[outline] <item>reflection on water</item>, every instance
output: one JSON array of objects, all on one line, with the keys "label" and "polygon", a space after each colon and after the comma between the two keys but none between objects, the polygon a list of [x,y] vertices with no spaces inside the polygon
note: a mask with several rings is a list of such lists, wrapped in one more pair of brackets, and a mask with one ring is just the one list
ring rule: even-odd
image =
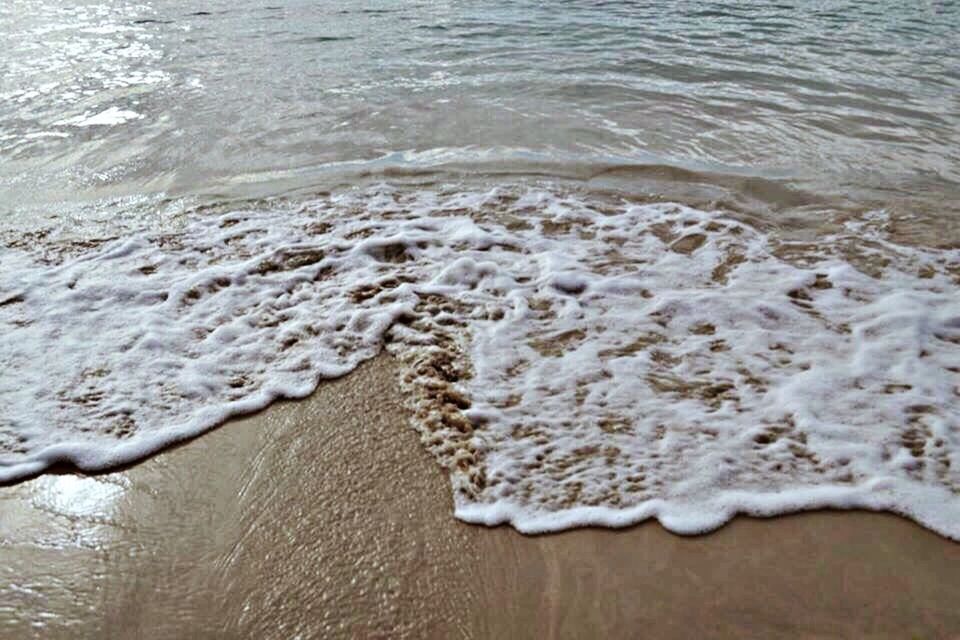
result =
[{"label": "reflection on water", "polygon": [[557,157],[706,168],[727,173],[755,173],[802,182],[816,191],[884,199],[925,196],[942,201],[960,185],[960,59],[954,45],[960,17],[956,3],[821,2],[792,5],[742,1],[732,4],[572,1],[561,5],[531,2],[374,2],[356,6],[330,1],[285,0],[268,6],[248,1],[212,0],[200,10],[172,0],[83,2],[69,6],[49,0],[7,0],[0,9],[0,30],[7,45],[0,53],[0,208],[7,217],[57,201],[149,193],[229,192],[233,183],[287,179],[282,188],[314,185],[323,164],[388,157],[391,152],[445,150],[440,164],[471,161],[482,151],[499,150],[498,161],[523,164],[524,152]]},{"label": "reflection on water", "polygon": [[109,480],[104,478],[66,474],[51,474],[39,477],[31,485],[34,495],[34,503],[39,509],[78,519],[97,519],[109,517],[113,512],[116,501],[124,494],[126,489],[122,484],[123,476],[119,475],[111,476]]},{"label": "reflection on water", "polygon": [[47,474],[12,487],[0,487],[0,549],[9,548],[18,541],[55,552],[83,549],[88,550],[103,549],[115,543],[119,527],[124,527],[121,511],[132,487],[131,480],[123,472],[100,476],[85,476],[70,474]]},{"label": "reflection on water", "polygon": [[134,21],[145,7],[120,2],[66,7],[61,4],[13,0],[0,8],[0,29],[8,46],[0,56],[5,70],[0,85],[0,112],[4,125],[0,143],[5,187],[66,195],[78,189],[121,180],[142,162],[148,146],[140,142],[144,130],[108,132],[111,127],[142,118],[142,103],[171,80],[171,73],[156,66],[163,56],[157,42],[158,36]]}]

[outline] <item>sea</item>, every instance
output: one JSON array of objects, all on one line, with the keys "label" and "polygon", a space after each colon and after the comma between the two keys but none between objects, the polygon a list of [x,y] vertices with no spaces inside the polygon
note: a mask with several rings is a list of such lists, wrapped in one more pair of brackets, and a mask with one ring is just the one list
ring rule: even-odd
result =
[{"label": "sea", "polygon": [[92,472],[129,464],[283,398],[299,398],[383,352],[400,361],[410,426],[449,476],[458,519],[535,533],[589,525],[622,527],[653,517],[678,534],[711,531],[739,513],[766,516],[818,508],[886,510],[902,514],[948,538],[960,538],[960,3],[951,1],[651,2],[616,0],[267,0],[139,0],[3,0],[0,14],[0,483],[15,483],[58,468]]}]

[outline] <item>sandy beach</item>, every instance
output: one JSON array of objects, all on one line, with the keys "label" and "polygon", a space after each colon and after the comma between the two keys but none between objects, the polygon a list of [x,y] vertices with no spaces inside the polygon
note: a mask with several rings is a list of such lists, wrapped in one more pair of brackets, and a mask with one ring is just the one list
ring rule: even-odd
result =
[{"label": "sandy beach", "polygon": [[0,640],[58,639],[567,638],[816,638],[960,640],[960,49],[960,2],[824,3],[568,1],[330,2],[0,0],[0,534]]},{"label": "sandy beach", "polygon": [[448,482],[404,421],[395,362],[383,355],[343,379],[324,384],[306,401],[281,403],[128,468],[95,477],[56,473],[0,489],[0,638],[29,638],[562,637],[749,637],[948,638],[960,635],[960,547],[902,518],[876,513],[811,513],[766,520],[741,518],[711,535],[693,538],[676,537],[652,522],[623,531],[577,530],[549,536],[525,537],[508,528],[490,529],[466,525],[453,518]]}]

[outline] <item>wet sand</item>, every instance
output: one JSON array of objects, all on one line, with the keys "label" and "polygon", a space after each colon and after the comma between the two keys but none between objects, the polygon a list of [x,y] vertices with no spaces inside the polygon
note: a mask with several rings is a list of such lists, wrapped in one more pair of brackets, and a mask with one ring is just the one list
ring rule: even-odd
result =
[{"label": "wet sand", "polygon": [[484,529],[455,521],[447,481],[404,422],[395,362],[382,356],[344,379],[325,384],[307,401],[282,403],[129,468],[101,476],[49,475],[0,489],[0,638],[158,638],[429,637],[446,638],[531,637],[758,637],[960,638],[960,546],[893,515],[866,513],[810,513],[768,520],[741,518],[709,536],[678,538],[652,522],[623,531],[583,530],[526,538],[508,528]]}]

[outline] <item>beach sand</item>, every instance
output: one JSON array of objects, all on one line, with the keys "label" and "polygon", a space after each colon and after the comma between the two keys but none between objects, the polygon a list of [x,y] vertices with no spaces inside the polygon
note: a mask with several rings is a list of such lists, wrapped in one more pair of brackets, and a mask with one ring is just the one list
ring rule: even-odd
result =
[{"label": "beach sand", "polygon": [[490,530],[454,520],[447,478],[420,446],[415,432],[405,424],[394,361],[383,355],[343,379],[324,384],[306,401],[280,403],[255,416],[235,420],[208,434],[128,468],[93,477],[54,473],[0,489],[0,638],[176,638],[412,637],[462,638],[637,637],[831,637],[960,638],[960,547],[906,520],[888,514],[824,512],[762,520],[740,518],[715,533],[691,539],[672,535],[653,522],[622,531],[582,530],[529,538],[505,527]]}]

